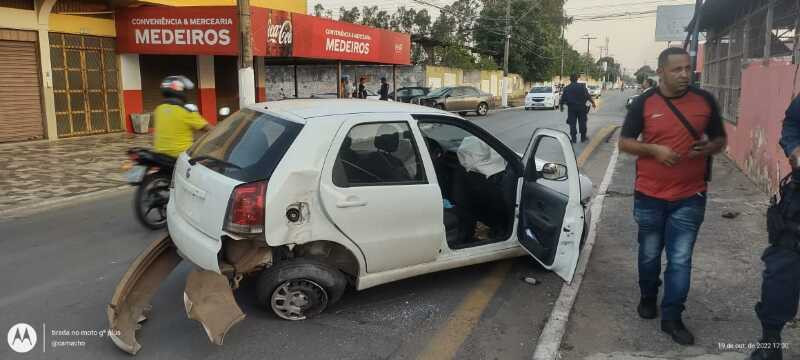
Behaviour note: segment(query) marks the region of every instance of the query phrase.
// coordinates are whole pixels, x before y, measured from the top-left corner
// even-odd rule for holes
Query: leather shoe
[[[695,341],[693,334],[687,329],[681,320],[662,320],[661,325],[662,331],[670,335],[675,342],[682,345],[693,345]]]
[[[588,137],[583,136],[581,139],[581,142],[584,143],[588,141]]]
[[[654,319],[658,317],[657,298],[642,297],[637,309],[639,316],[644,319]]]

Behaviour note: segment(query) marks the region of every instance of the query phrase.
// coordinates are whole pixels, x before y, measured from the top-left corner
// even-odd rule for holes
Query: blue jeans
[[[680,320],[690,287],[693,250],[698,231],[704,219],[706,203],[706,193],[701,193],[685,199],[676,201],[665,201],[637,193],[634,202],[634,216],[639,228],[638,236],[639,250],[638,254],[639,284],[642,297],[657,297],[659,288],[662,283],[660,279],[661,271],[661,254],[666,248],[667,268],[664,274],[665,291],[661,304],[662,320]]]

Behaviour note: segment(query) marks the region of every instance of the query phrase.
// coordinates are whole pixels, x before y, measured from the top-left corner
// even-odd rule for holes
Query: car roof
[[[356,114],[363,113],[382,113],[427,114],[445,115],[451,118],[455,117],[452,113],[434,108],[398,102],[358,99],[288,99],[286,100],[273,101],[258,103],[247,107],[251,109],[262,112],[270,111],[290,115],[295,120],[301,120],[305,122],[313,118],[321,118],[334,115]]]

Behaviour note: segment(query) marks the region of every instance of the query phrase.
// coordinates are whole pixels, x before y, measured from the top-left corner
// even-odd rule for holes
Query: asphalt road
[[[461,328],[466,337],[462,343],[457,341],[454,356],[460,359],[529,358],[562,284],[559,278],[535,265],[531,259],[524,257],[502,263],[486,264],[422,276],[358,292],[350,290],[341,301],[316,318],[300,322],[280,321],[256,304],[252,283],[245,283],[236,296],[248,317],[229,332],[222,347],[210,344],[200,324],[186,318],[181,297],[188,268],[186,263],[181,264],[155,296],[151,316],[137,335],[143,348],[135,358],[148,359],[415,359],[426,349],[440,349],[443,329],[452,329],[454,319],[466,320]],[[165,234],[144,230],[133,218],[130,191],[119,194],[87,200],[36,214],[0,219],[0,313],[0,330],[4,335],[13,324],[24,322],[33,326],[39,335],[36,349],[24,355],[17,354],[4,344],[0,344],[0,359],[130,359],[129,355],[118,350],[108,338],[93,334],[107,328],[105,308],[117,283],[131,261],[148,243]],[[519,151],[524,150],[535,127],[549,127],[566,131],[563,112],[511,110],[494,113],[487,117],[468,117]],[[590,134],[610,123],[620,123],[623,97],[614,92],[604,98],[599,112],[590,114]],[[483,291],[481,281],[490,272],[501,276],[492,292]],[[540,280],[541,285],[533,286],[520,280],[525,275]],[[464,302],[483,298],[487,301],[481,306],[465,306]],[[593,171],[589,174],[597,184],[603,172]],[[77,335],[54,335],[54,331],[78,331]],[[576,156],[586,144],[575,144]],[[66,346],[53,347],[53,341],[66,342]]]

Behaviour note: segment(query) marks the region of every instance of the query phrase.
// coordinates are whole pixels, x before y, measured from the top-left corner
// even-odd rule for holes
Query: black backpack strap
[[[661,95],[667,105],[673,113],[680,121],[690,134],[696,141],[700,141],[702,138],[701,134],[690,124],[688,120],[680,110],[674,105],[670,99]],[[713,156],[708,156],[706,160],[706,172],[704,180],[707,182],[711,181],[712,177],[713,160]]]
[[[692,137],[697,141],[701,140],[701,135],[697,131],[689,122],[682,112],[679,111],[671,101],[671,100],[667,98],[662,96],[665,101],[667,105],[673,113],[680,121],[684,127],[688,130]]]

